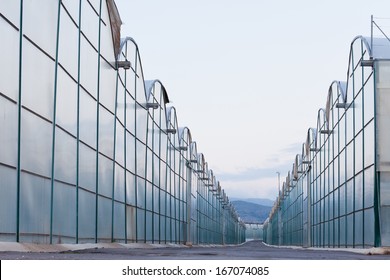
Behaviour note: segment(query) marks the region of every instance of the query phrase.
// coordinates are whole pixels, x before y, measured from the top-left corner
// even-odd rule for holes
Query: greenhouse
[[[307,129],[306,141],[302,145],[302,151],[296,155],[292,169],[287,175],[281,191],[264,226],[264,239],[268,244],[325,247],[369,247],[390,246],[390,134],[388,129],[390,122],[390,42],[387,38],[359,37],[354,38],[351,44],[346,82],[335,81],[331,83],[328,90],[325,108],[318,111],[316,127]]]
[[[120,33],[121,19],[114,0],[64,1],[41,0],[37,6],[35,1],[7,0],[0,2],[0,34],[2,39],[0,55],[0,241],[46,243],[132,242],[212,244],[235,244],[245,242],[245,228],[202,153],[198,152],[189,128],[179,126],[176,109],[171,106],[166,88],[159,80],[145,81],[138,46],[132,38],[122,38]]]

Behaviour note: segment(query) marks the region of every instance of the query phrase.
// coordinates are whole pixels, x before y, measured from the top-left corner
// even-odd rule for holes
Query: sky
[[[320,0],[277,0],[273,1],[255,0],[141,0],[115,0],[123,23],[120,36],[133,38],[139,47],[145,80],[159,79],[164,85],[172,104],[177,109],[179,127],[189,127],[193,141],[197,142],[198,151],[204,154],[206,160],[229,197],[234,198],[267,198],[275,201],[278,191],[278,171],[282,183],[291,169],[296,155],[301,153],[306,137],[308,128],[316,126],[318,109],[325,107],[328,89],[333,80],[346,81],[350,44],[357,35],[371,36],[371,14],[382,28],[390,31],[390,0]],[[375,29],[374,36],[381,35]]]

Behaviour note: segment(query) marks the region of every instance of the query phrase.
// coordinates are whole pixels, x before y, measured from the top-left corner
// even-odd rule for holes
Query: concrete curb
[[[320,250],[327,251],[340,251],[351,252],[360,254],[371,255],[390,255],[390,247],[381,247],[361,248],[331,248],[313,247],[309,247],[289,246],[283,246],[271,245],[263,242],[264,245],[269,247],[280,248],[287,248],[299,250],[317,250],[322,251]]]
[[[59,252],[74,251],[90,249],[115,248],[142,249],[165,248],[169,247],[171,248],[175,247],[180,248],[188,248],[193,246],[182,245],[184,244],[173,244],[169,243],[165,244],[143,243],[130,243],[126,244],[118,243],[96,243],[74,244],[40,244],[28,243],[6,242],[0,242],[0,252],[43,252],[47,253],[54,252]]]

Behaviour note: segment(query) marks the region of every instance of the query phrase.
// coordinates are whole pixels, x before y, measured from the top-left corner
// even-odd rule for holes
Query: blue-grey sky
[[[333,80],[346,81],[350,43],[358,35],[370,35],[370,16],[390,18],[390,0],[320,0],[277,0],[273,1],[255,0],[164,0],[116,0],[123,23],[121,37],[132,36],[139,46],[145,79],[160,79],[166,88],[171,101],[177,110],[179,126],[188,126],[198,146],[198,151],[204,153],[207,162],[230,197],[259,197],[275,199],[277,194],[278,180],[276,172],[280,172],[282,182],[291,168],[296,154],[300,153],[309,127],[315,127],[318,109],[325,106],[328,88]],[[378,23],[386,30],[390,30],[390,19],[377,19]]]

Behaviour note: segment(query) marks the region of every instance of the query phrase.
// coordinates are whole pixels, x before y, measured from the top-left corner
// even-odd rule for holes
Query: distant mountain
[[[263,223],[267,218],[268,217],[272,207],[270,206],[259,205],[259,204],[249,202],[245,201],[237,200],[232,202],[240,218],[246,223]]]
[[[275,201],[269,199],[257,198],[248,198],[244,199],[240,198],[230,198],[229,196],[229,200],[233,202],[234,201],[243,201],[253,203],[260,205],[267,206],[273,206]]]

